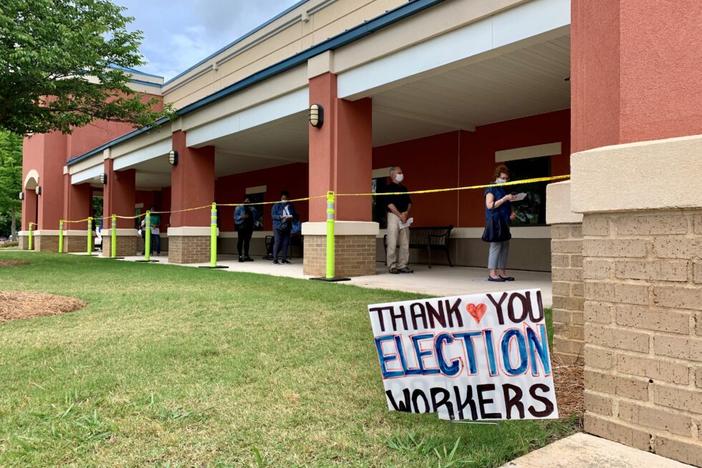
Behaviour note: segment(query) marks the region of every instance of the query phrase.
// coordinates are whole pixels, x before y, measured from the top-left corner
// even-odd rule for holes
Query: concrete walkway
[[[515,271],[511,273],[518,281],[506,283],[498,283],[488,282],[486,270],[481,268],[435,266],[430,269],[425,265],[413,265],[414,274],[403,274],[393,275],[386,272],[383,265],[379,263],[376,275],[356,277],[339,284],[351,284],[361,287],[403,291],[436,296],[443,296],[537,288],[541,289],[545,308],[552,305],[551,273],[539,272]],[[235,256],[220,256],[217,264],[229,267],[222,272],[245,272],[304,279],[311,278],[303,274],[302,259],[293,259],[294,264],[275,265],[270,261],[256,258],[254,262],[239,263]],[[153,258],[164,264],[168,263],[167,255]],[[130,261],[143,260],[142,256],[128,257],[124,260]],[[208,266],[204,263],[187,265],[191,267]]]
[[[690,466],[647,452],[594,436],[582,433],[578,433],[555,442],[545,447],[505,464],[502,468],[642,468],[686,468]]]

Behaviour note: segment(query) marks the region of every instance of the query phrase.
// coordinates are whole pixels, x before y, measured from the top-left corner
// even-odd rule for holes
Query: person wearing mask
[[[495,171],[495,183],[499,185],[485,189],[486,224],[482,239],[489,243],[488,270],[488,281],[500,282],[509,281],[515,281],[514,277],[508,276],[506,270],[511,236],[509,224],[516,216],[512,208],[513,194],[508,194],[504,187],[498,186],[509,181],[510,177],[510,170],[504,165],[498,165]]]
[[[288,259],[288,251],[292,229],[292,225],[296,215],[293,205],[288,201],[289,195],[287,191],[281,191],[281,201],[273,205],[272,210],[272,215],[274,235],[273,256],[273,264],[286,263],[291,263]]]
[[[146,221],[144,216],[142,219],[141,223],[142,239],[146,235],[150,235],[151,250],[150,255],[154,255],[154,250],[156,253],[156,255],[160,255],[161,251],[160,240],[160,215],[153,213],[157,209],[154,207],[152,207],[150,217],[150,233],[146,233]]]
[[[408,266],[409,258],[409,216],[412,204],[410,196],[405,193],[399,193],[392,195],[387,195],[382,197],[387,208],[387,264],[388,270],[391,274],[406,273],[414,273]],[[404,177],[402,170],[398,165],[390,168],[390,182],[384,189],[384,193],[403,192],[407,192],[407,188],[402,184]],[[397,247],[399,241],[399,251]]]
[[[248,195],[244,200],[244,204],[237,206],[234,213],[234,217],[236,228],[238,235],[237,246],[237,250],[239,258],[239,262],[254,261],[249,255],[250,242],[254,228],[254,225],[257,218],[257,210],[253,207],[249,205],[250,201]]]

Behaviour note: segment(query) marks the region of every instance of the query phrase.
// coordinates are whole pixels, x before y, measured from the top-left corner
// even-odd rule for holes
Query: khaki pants
[[[387,266],[389,270],[394,268],[401,269],[407,267],[409,259],[409,228],[400,229],[401,218],[388,211],[387,216]],[[399,253],[397,248],[399,242]]]

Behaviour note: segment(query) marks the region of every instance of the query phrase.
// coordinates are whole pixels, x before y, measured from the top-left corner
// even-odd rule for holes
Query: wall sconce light
[[[42,191],[40,186],[36,186],[35,188],[35,192],[37,196],[41,195]]]
[[[101,184],[106,185],[107,183],[108,178],[106,173],[102,173],[100,176],[100,180]]]
[[[178,152],[174,150],[171,150],[169,153],[168,158],[170,165],[175,166],[178,164]]]
[[[318,104],[312,104],[309,108],[309,121],[312,126],[316,128],[321,128],[323,124],[324,118],[324,111],[322,106]]]
[[[24,200],[25,196],[24,192],[22,190],[20,193],[19,191],[18,198],[20,200]]]

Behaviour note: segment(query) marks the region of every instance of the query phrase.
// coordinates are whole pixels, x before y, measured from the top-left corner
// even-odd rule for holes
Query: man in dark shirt
[[[402,273],[414,273],[408,266],[409,256],[409,227],[408,223],[410,210],[412,205],[410,196],[406,193],[407,189],[402,183],[404,176],[402,170],[399,166],[395,166],[390,169],[390,177],[391,181],[385,188],[385,193],[406,192],[383,196],[383,201],[387,207],[387,265],[389,272],[393,274]],[[399,242],[399,252],[397,246]]]

